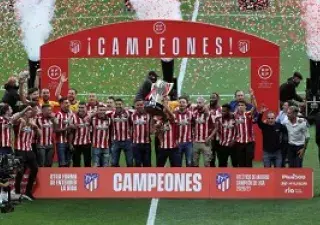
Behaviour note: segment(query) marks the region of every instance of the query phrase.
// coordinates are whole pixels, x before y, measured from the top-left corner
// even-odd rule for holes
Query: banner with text
[[[200,23],[185,21],[157,20],[151,20],[149,21],[133,21],[110,24],[79,31],[75,33],[64,36],[45,44],[41,48],[41,66],[43,73],[41,80],[41,87],[50,89],[51,95],[51,99],[55,98],[54,94],[62,75],[69,79],[62,87],[61,94],[66,96],[69,89],[70,73],[69,66],[71,62],[70,59],[81,59],[86,58],[90,59],[101,58],[180,58],[184,57],[191,58],[224,58],[227,60],[230,58],[251,58],[250,85],[254,90],[258,104],[265,104],[271,110],[277,112],[279,107],[279,92],[280,48],[275,44],[251,34],[212,24]],[[255,159],[262,160],[262,137],[260,132],[256,132],[256,148]],[[231,78],[235,74],[228,74]],[[143,74],[147,71],[140,71]]]
[[[313,197],[313,169],[262,169],[206,168],[107,168],[40,168],[35,188],[35,196],[38,198],[200,198],[265,199],[309,199]]]

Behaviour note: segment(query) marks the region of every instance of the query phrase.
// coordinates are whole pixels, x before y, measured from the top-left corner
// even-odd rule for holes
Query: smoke
[[[320,61],[320,22],[319,24],[320,18],[320,0],[303,0],[301,3],[301,17],[302,25],[305,29],[305,35],[307,54],[310,59],[316,61]]]
[[[139,20],[167,19],[170,20],[182,20],[182,14],[180,8],[181,4],[179,0],[130,0],[130,4],[131,3],[133,8],[136,12],[136,15]],[[162,58],[163,62],[168,62],[174,60],[171,58]]]
[[[50,23],[54,15],[55,5],[55,0],[16,0],[15,6],[17,22],[20,26],[22,39],[22,43],[27,53],[29,59],[33,61],[38,61],[40,58],[40,48],[45,42],[48,38],[52,30],[52,27]]]
[[[137,18],[140,20],[165,19],[176,20],[182,20],[182,16],[180,8],[181,3],[177,0],[130,0],[132,6],[136,12]]]

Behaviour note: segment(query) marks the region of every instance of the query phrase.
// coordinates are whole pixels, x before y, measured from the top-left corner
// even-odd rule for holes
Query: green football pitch
[[[159,199],[155,220],[155,225],[165,225],[182,224],[186,225],[201,224],[226,225],[309,224],[319,224],[318,206],[320,205],[320,198],[316,197],[311,200],[272,200],[266,201],[254,200],[177,200]],[[200,0],[199,14],[196,21],[215,24],[244,31],[277,43],[281,48],[281,82],[290,76],[295,71],[300,71],[306,78],[308,74],[308,61],[305,50],[303,30],[300,26],[298,0],[284,0],[272,1],[274,4],[270,10],[256,13],[248,12],[239,12],[235,5],[237,1],[233,0]],[[106,199],[104,200],[38,200],[32,203],[24,202],[16,208],[16,212],[11,214],[0,214],[1,224],[14,225],[20,224],[29,225],[64,225],[93,224],[136,225],[147,224],[151,199]],[[71,62],[71,86],[75,87],[82,94],[78,98],[84,98],[90,92],[98,93],[102,101],[107,95],[122,96],[129,104],[143,78],[150,69],[161,72],[159,59],[101,59],[97,60],[77,59]],[[182,91],[191,95],[207,95],[214,91],[221,93],[224,101],[230,100],[232,93],[237,89],[249,90],[249,61],[245,59],[188,59]],[[124,11],[123,0],[56,0],[56,16],[53,22],[53,31],[50,40],[84,29],[110,23],[134,20],[134,14]],[[12,13],[8,13],[4,8],[0,8],[0,83],[4,83],[8,76],[17,73],[27,66],[27,58],[19,39],[19,30],[14,22]],[[305,159],[305,166],[314,168],[315,174],[315,194],[320,195],[319,165],[316,145],[314,141],[314,133],[312,129],[312,138]],[[195,0],[181,0],[184,20],[191,20],[194,10]],[[181,59],[176,59],[175,76],[179,75]],[[299,91],[303,91],[305,84],[301,83]],[[0,0],[0,6],[5,3]],[[259,162],[255,166],[262,166]]]

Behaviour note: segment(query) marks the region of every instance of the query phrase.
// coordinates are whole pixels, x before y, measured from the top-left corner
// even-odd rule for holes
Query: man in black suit
[[[292,77],[289,78],[286,83],[283,83],[280,87],[280,101],[281,103],[290,101],[294,100],[298,102],[303,102],[303,98],[297,94],[296,89],[299,85],[301,81],[303,78],[300,72],[295,72]]]

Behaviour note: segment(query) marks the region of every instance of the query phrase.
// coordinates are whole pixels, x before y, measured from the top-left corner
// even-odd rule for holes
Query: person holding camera
[[[36,178],[38,170],[38,166],[36,156],[32,148],[32,141],[35,135],[41,138],[41,131],[34,121],[33,116],[33,109],[37,105],[32,102],[27,106],[23,106],[25,107],[23,116],[14,124],[15,142],[14,149],[15,147],[15,155],[22,158],[22,162],[24,166],[23,170],[17,172],[15,180],[15,193],[19,195],[21,192],[21,182],[26,169],[28,168],[30,171],[28,181],[26,188],[25,197],[29,200],[34,200],[32,193],[33,184]]]

